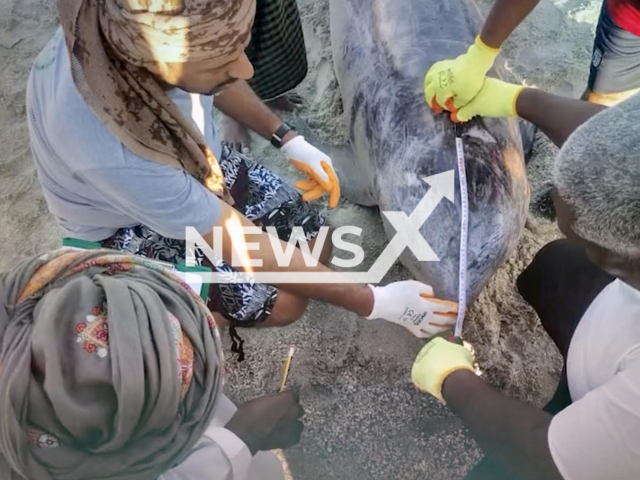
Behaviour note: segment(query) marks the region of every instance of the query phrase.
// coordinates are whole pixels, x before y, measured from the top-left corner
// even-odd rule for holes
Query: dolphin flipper
[[[319,149],[328,154],[331,158],[337,175],[340,182],[341,195],[357,205],[369,207],[377,206],[377,201],[374,195],[373,185],[370,185],[367,181],[367,176],[362,174],[357,165],[356,155],[350,145],[316,145]]]

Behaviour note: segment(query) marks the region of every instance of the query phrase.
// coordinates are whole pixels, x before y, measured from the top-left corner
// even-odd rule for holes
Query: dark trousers
[[[544,328],[556,345],[565,360],[565,364],[558,387],[553,397],[543,409],[554,416],[571,403],[566,373],[566,359],[570,341],[581,318],[595,298],[614,278],[594,265],[587,257],[583,248],[564,240],[558,240],[548,244],[537,253],[532,262],[517,279],[517,287],[520,294],[534,309],[538,315]],[[491,457],[487,455],[466,475],[465,480],[518,480],[508,474]]]
[[[252,31],[252,37],[246,53],[254,68],[254,76],[248,82],[258,96],[265,101],[271,100],[280,96],[295,88],[303,81],[307,74],[308,68],[305,43],[300,16],[296,0],[257,0],[255,19]]]
[[[587,90],[605,94],[625,92],[640,88],[640,37],[619,27],[609,15],[607,1],[605,0],[602,6],[594,40]]]

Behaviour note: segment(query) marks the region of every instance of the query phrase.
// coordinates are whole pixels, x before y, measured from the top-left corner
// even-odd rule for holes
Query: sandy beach
[[[238,402],[277,390],[290,343],[297,347],[288,382],[299,389],[306,414],[303,442],[284,453],[291,479],[300,480],[439,480],[461,478],[482,455],[461,422],[436,400],[413,389],[409,377],[410,367],[422,342],[401,328],[381,321],[366,321],[337,308],[312,302],[303,319],[290,327],[276,330],[239,331],[245,342],[246,361],[239,363],[229,349],[228,335],[223,335],[226,344],[228,394]],[[480,367],[490,384],[517,397],[541,406],[552,396],[561,363],[556,350],[543,331],[535,314],[515,291],[515,279],[543,244],[558,236],[556,226],[542,215],[545,209],[537,200],[550,181],[550,167],[558,150],[539,133],[527,171],[533,190],[530,218],[518,248],[471,307],[465,326],[465,337],[474,347]],[[31,157],[25,113],[26,81],[34,58],[57,28],[54,3],[49,0],[0,0],[0,271],[19,260],[60,246],[62,233],[46,208]],[[601,1],[544,0],[507,42],[503,54],[507,69],[514,78],[555,93],[578,97],[585,88],[594,32]],[[328,144],[342,145],[347,138],[340,113],[340,96],[333,72],[329,39],[328,0],[299,0],[309,60],[309,75],[297,91],[305,100],[304,108],[286,118]],[[369,258],[376,258],[387,243],[377,211],[359,207],[343,199],[339,208],[326,214],[333,225],[349,224],[363,227],[362,245]],[[278,173],[294,181],[296,173],[268,143],[254,137],[253,154]],[[407,270],[397,263],[384,282],[411,278]],[[477,0],[479,9],[486,14],[493,1]]]

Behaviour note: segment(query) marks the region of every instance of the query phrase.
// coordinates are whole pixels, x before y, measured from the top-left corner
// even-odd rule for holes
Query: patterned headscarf
[[[192,120],[185,117],[168,96],[152,72],[157,72],[156,62],[214,61],[222,67],[246,48],[255,14],[255,0],[58,0],[57,7],[70,56],[73,79],[81,95],[94,112],[129,149],[144,158],[185,170],[226,201],[233,203],[224,183],[224,178],[216,158],[206,144],[204,137]]]
[[[143,259],[106,250],[82,251],[61,250],[25,261],[0,277],[0,478],[40,480],[147,480],[156,478],[182,461],[203,434],[211,420],[222,388],[223,360],[220,338],[213,318],[201,299],[175,276]]]

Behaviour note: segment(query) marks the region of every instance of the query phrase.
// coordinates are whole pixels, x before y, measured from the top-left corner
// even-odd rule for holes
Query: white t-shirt
[[[640,292],[619,280],[615,280],[600,293],[586,311],[577,328],[570,344],[567,361],[567,373],[570,393],[573,403],[553,418],[548,433],[548,438],[551,454],[563,478],[570,480],[640,480]]]

